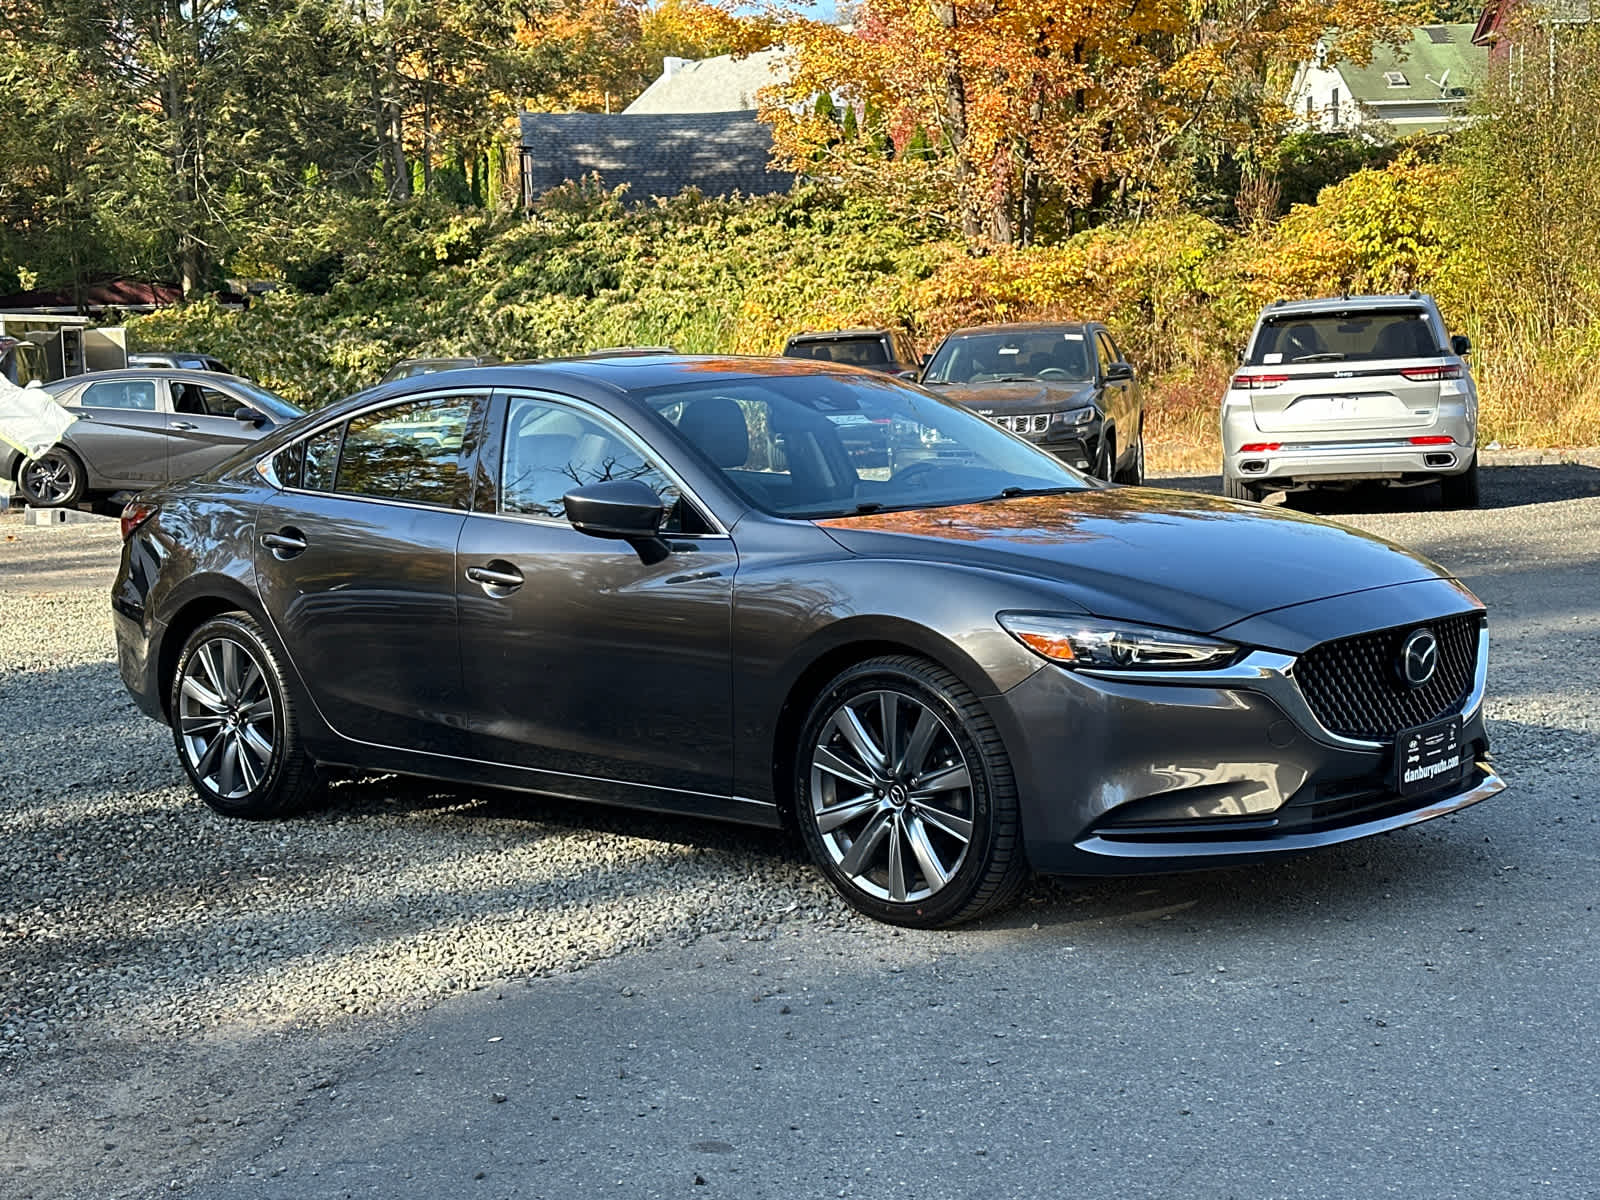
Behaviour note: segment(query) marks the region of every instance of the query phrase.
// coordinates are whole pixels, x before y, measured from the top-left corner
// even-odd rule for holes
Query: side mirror
[[[611,480],[578,487],[566,493],[563,499],[567,518],[575,529],[591,536],[626,540],[657,537],[666,509],[657,493],[639,480]]]
[[[1452,351],[1458,358],[1471,352],[1472,346],[1470,339],[1466,335],[1458,334],[1452,336],[1450,340]]]
[[[1127,381],[1134,379],[1134,367],[1126,361],[1119,361],[1109,364],[1106,373],[1106,382]]]
[[[253,408],[246,406],[241,406],[235,410],[233,415],[235,420],[252,425],[258,428],[267,423],[267,419],[264,414]]]
[[[919,377],[919,372],[914,369],[903,369],[895,373],[895,377],[903,380],[915,382]]]
[[[919,362],[920,369],[926,369],[932,358],[932,354],[928,353],[921,356]]]

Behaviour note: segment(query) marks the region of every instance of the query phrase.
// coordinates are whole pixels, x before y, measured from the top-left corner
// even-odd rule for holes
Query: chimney
[[[668,79],[672,77],[682,68],[695,60],[680,57],[668,56],[663,58],[662,79]]]

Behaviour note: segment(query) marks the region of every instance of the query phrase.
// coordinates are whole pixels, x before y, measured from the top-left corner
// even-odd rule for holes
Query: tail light
[[[1274,388],[1288,381],[1290,377],[1285,374],[1268,374],[1248,372],[1242,372],[1232,376],[1231,386],[1240,390],[1264,390]]]
[[[1277,451],[1281,449],[1281,443],[1250,443],[1243,445],[1240,449],[1240,453],[1260,453]]]
[[[125,541],[129,539],[135,531],[158,511],[158,505],[150,501],[141,500],[136,498],[125,505],[121,513],[120,520],[121,537]]]
[[[1425,367],[1402,368],[1399,373],[1407,380],[1419,382],[1430,382],[1462,378],[1463,371],[1460,365],[1438,365]]]
[[[1426,436],[1415,436],[1408,439],[1410,444],[1420,446],[1443,445],[1453,445],[1453,437],[1446,435],[1428,435]]]

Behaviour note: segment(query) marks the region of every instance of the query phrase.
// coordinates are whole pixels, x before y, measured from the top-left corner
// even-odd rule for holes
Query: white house
[[[1298,66],[1286,99],[1302,128],[1324,132],[1358,130],[1378,141],[1447,129],[1468,119],[1469,98],[1487,73],[1488,52],[1472,43],[1473,24],[1444,24],[1413,28],[1411,40],[1400,46],[1376,45],[1368,65],[1332,58],[1328,41],[1319,41],[1314,57]]]

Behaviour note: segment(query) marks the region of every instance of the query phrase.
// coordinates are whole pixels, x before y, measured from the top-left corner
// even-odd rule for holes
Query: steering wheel
[[[892,478],[892,482],[899,484],[903,483],[914,484],[920,479],[934,472],[945,470],[946,464],[934,461],[925,460],[915,462],[896,472]]]
[[[1035,376],[1041,380],[1050,379],[1069,379],[1070,375],[1068,371],[1062,368],[1054,367],[1040,369]]]

